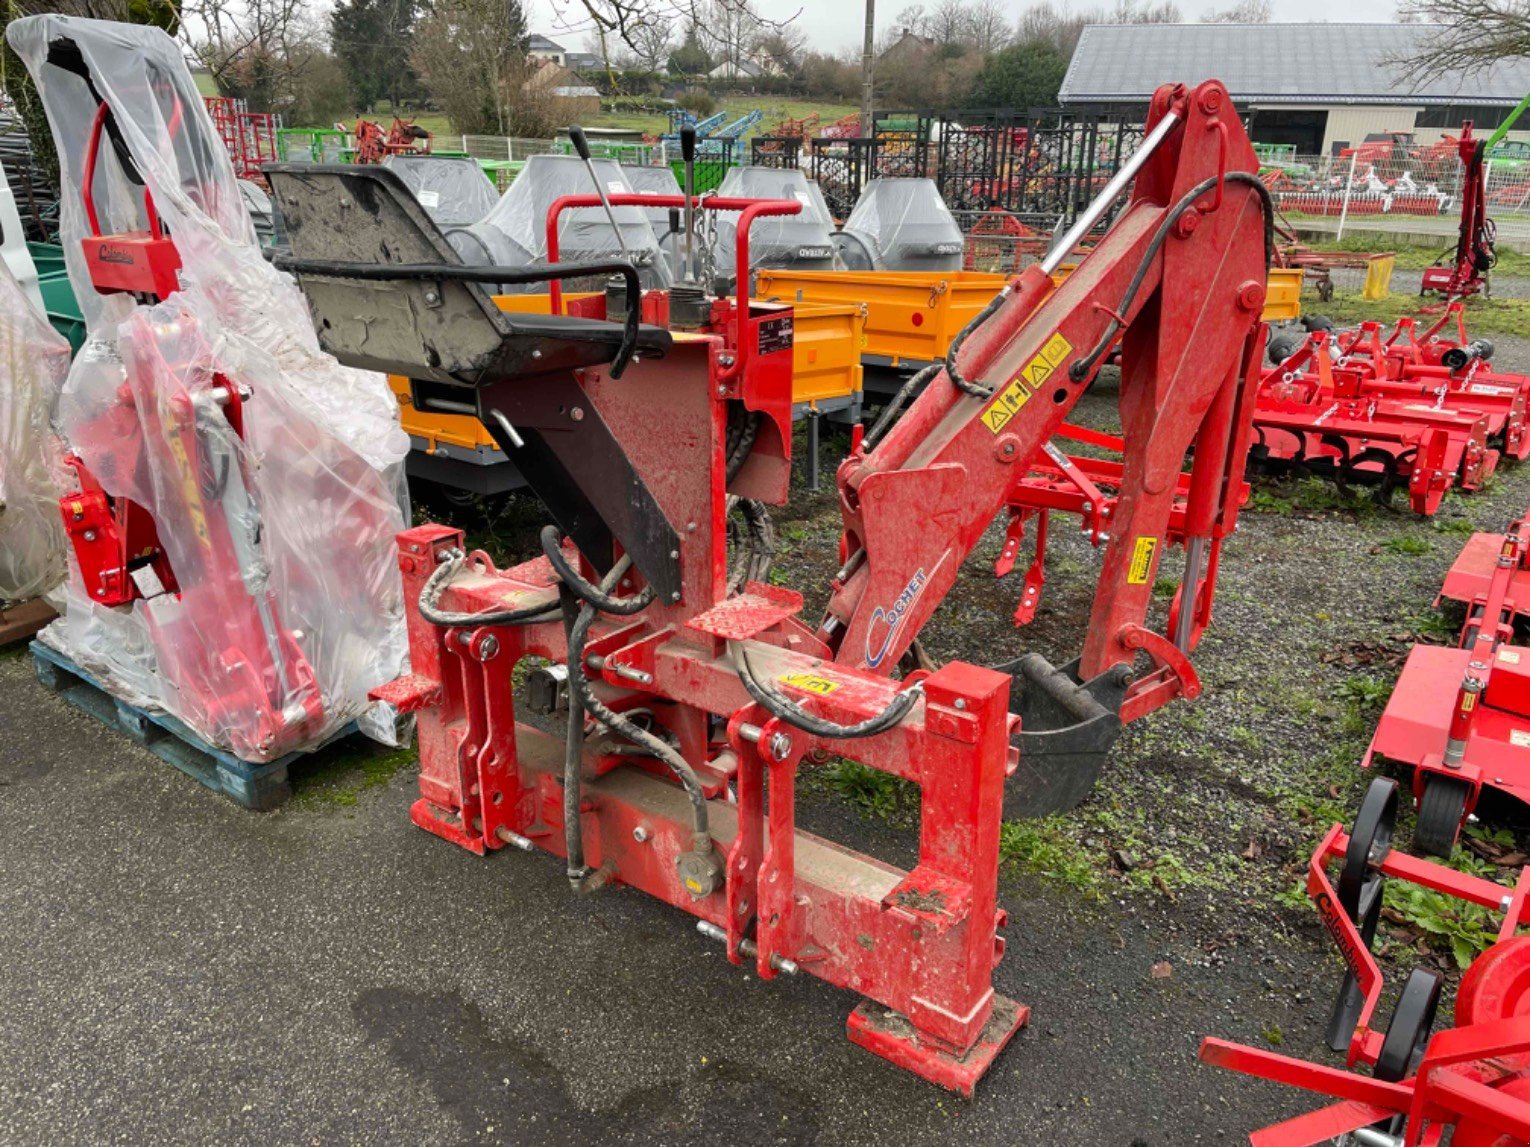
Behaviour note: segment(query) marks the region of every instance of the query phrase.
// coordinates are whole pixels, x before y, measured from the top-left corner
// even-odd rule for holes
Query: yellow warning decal
[[[1147,583],[1151,574],[1158,541],[1157,537],[1139,536],[1135,541],[1127,579],[1129,584],[1139,585]]]
[[[1031,395],[1024,385],[1022,379],[1017,378],[1008,386],[982,414],[982,421],[993,434],[998,434],[1011,419],[1025,404]]]
[[[811,693],[819,695],[828,695],[840,688],[840,683],[822,677],[807,673],[789,673],[779,677],[778,682]]]
[[[983,424],[994,434],[998,434],[1024,405],[1035,391],[1057,371],[1072,351],[1072,346],[1060,332],[1055,332],[1037,354],[995,399],[982,415]]]

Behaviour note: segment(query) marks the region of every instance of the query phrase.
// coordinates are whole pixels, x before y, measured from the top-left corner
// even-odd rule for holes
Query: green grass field
[[[758,108],[765,114],[751,134],[762,134],[784,118],[798,119],[817,114],[820,118],[819,126],[824,127],[857,110],[853,105],[823,103],[767,95],[758,97],[730,95],[719,102],[719,110],[727,112],[729,123]],[[584,121],[581,126],[588,128],[617,128],[659,135],[668,129],[668,118],[661,114],[648,115],[630,112],[603,112]],[[412,117],[418,125],[441,137],[457,134],[444,115],[423,113]],[[384,104],[372,116],[386,123],[391,115]],[[302,127],[328,127],[328,124],[306,124]],[[354,112],[347,121],[357,118]]]

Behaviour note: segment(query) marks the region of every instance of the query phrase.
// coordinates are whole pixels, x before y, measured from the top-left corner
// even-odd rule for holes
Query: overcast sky
[[[834,52],[860,44],[864,20],[864,0],[757,0],[757,10],[768,18],[782,20],[796,15],[801,27],[809,33],[811,49]],[[1351,22],[1390,22],[1397,7],[1396,0],[1350,0],[1341,6],[1330,0],[1270,0],[1275,20],[1293,22],[1339,19]],[[583,11],[578,0],[523,0],[531,30],[549,35],[571,50],[581,50],[583,35],[562,30]],[[878,36],[894,25],[896,16],[912,0],[876,0]],[[1176,0],[1187,19],[1195,19],[1209,9],[1230,7],[1232,0]],[[1057,0],[1065,10],[1089,9],[1104,6],[1103,0]],[[1006,6],[1016,18],[1028,4],[1018,0],[1006,0]]]

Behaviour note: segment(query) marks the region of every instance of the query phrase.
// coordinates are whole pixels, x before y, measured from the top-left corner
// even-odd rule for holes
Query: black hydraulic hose
[[[1256,189],[1264,213],[1265,265],[1267,273],[1273,257],[1274,244],[1275,208],[1270,191],[1258,178],[1247,172],[1235,171],[1206,179],[1189,191],[1162,219],[1119,303],[1110,313],[1111,317],[1104,334],[1093,348],[1069,367],[1069,378],[1075,383],[1084,381],[1091,375],[1099,362],[1109,351],[1124,323],[1122,317],[1132,305],[1153,261],[1178,219],[1193,207],[1198,198],[1216,187],[1222,179],[1229,183],[1240,183]]]
[[[630,558],[622,557],[598,587],[577,574],[562,555],[556,526],[544,528],[541,536],[543,548],[569,593],[585,602],[569,633],[568,677],[571,694],[571,706],[588,713],[618,735],[644,749],[667,766],[680,783],[692,805],[693,847],[700,852],[712,851],[706,796],[694,769],[669,743],[625,718],[594,695],[586,674],[584,646],[598,611],[630,616],[653,602],[652,586],[627,599],[611,597],[610,592],[630,566]],[[579,777],[577,765],[571,769],[576,796],[567,792],[571,756],[565,755],[565,808],[570,801],[578,802]],[[570,836],[581,831],[577,817],[564,827]],[[569,871],[572,879],[575,866],[570,862]],[[582,856],[582,841],[577,845]]]
[[[1010,288],[1006,286],[960,331],[950,344],[944,363],[947,375],[954,385],[970,396],[981,398],[992,397],[993,388],[971,382],[962,376],[957,366],[957,358],[968,336],[995,314],[1010,294]]]
[[[462,613],[439,610],[438,604],[446,589],[466,561],[466,555],[462,550],[454,549],[432,574],[422,589],[418,601],[418,609],[421,616],[432,624],[445,627],[519,625],[551,620],[557,616],[559,608],[556,602],[521,609],[475,613]]]
[[[890,427],[905,404],[925,385],[938,374],[942,367],[941,363],[932,363],[911,376],[887,404],[863,440],[863,451],[870,453]]]
[[[565,745],[563,810],[565,822],[566,873],[575,891],[582,891],[587,869],[585,862],[581,815],[582,799],[581,775],[584,743],[584,706],[576,695],[571,695]],[[594,610],[587,606],[581,606],[570,589],[563,586],[560,590],[560,604],[563,612],[567,642],[571,660],[583,658],[584,633],[579,631],[579,623],[587,613],[593,619]]]
[[[729,651],[735,668],[747,692],[764,709],[780,720],[815,736],[832,739],[849,739],[875,735],[894,727],[908,714],[923,693],[922,685],[917,684],[899,693],[882,713],[853,725],[841,725],[813,715],[787,697],[762,684],[754,675],[742,643],[729,642]]]
[[[651,586],[628,598],[613,597],[604,582],[599,587],[582,578],[562,553],[560,532],[556,526],[550,525],[542,530],[540,539],[544,554],[563,583],[579,598],[602,612],[619,615],[630,615],[639,612],[654,600],[655,592]],[[630,564],[629,559],[623,558],[613,570],[614,575],[618,569],[624,571]],[[613,581],[612,574],[607,574],[606,582]]]
[[[747,459],[757,437],[761,419],[759,412],[747,412],[736,434],[730,425],[726,445],[725,474],[727,481],[732,481]]]

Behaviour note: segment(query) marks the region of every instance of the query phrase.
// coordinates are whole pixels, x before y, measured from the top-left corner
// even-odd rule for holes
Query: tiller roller
[[[1336,824],[1318,846],[1309,866],[1307,890],[1347,966],[1326,1036],[1331,1048],[1346,1053],[1348,1066],[1370,1069],[1366,1075],[1210,1037],[1202,1042],[1199,1058],[1208,1063],[1325,1096],[1337,1102],[1250,1134],[1253,1147],[1308,1147],[1331,1142],[1367,1147],[1501,1147],[1530,1142],[1530,936],[1518,935],[1530,882],[1530,869],[1522,871],[1514,889],[1393,850],[1390,843],[1398,805],[1395,781],[1374,780],[1348,835]],[[1471,964],[1457,990],[1453,1026],[1434,1034],[1442,984],[1438,972],[1416,968],[1405,982],[1384,1029],[1376,1021],[1385,981],[1372,950],[1388,879],[1404,881],[1503,914],[1497,941]],[[1328,871],[1333,861],[1340,862],[1337,884]]]
[[[992,989],[1006,915],[996,901],[1000,823],[1006,803],[1065,808],[1086,794],[1121,721],[1200,688],[1186,656],[1208,611],[1217,549],[1237,507],[1259,353],[1269,214],[1252,151],[1224,88],[1211,82],[1156,92],[1146,143],[1117,181],[1136,180],[1131,207],[1061,288],[1041,269],[1021,275],[994,301],[900,421],[870,436],[839,471],[845,555],[824,620],[802,623],[800,593],[752,580],[731,590],[726,535],[730,498],[782,503],[790,477],[791,307],[736,299],[727,327],[686,322],[687,290],[645,301],[635,269],[624,261],[467,268],[392,172],[354,167],[272,167],[268,173],[292,235],[291,269],[310,297],[323,345],[347,362],[410,377],[416,404],[447,403],[478,415],[555,519],[537,559],[500,571],[452,528],[425,525],[399,535],[413,671],[379,693],[420,716],[421,794],[411,813],[418,825],[471,851],[541,848],[561,857],[576,892],[624,882],[678,907],[764,979],[807,973],[867,997],[848,1022],[851,1039],[926,1078],[968,1093],[1028,1013]],[[1047,443],[1115,344],[1122,343],[1125,460],[1113,491],[1100,594],[1080,661],[1062,671],[1029,656],[1011,673],[955,662],[933,669],[904,658],[993,517],[1021,495],[1027,473],[1051,464]],[[794,796],[800,766],[845,756],[918,787],[919,861],[906,872],[798,829]],[[542,314],[502,311],[478,285],[553,281],[620,275],[625,287]],[[1164,637],[1143,625],[1165,543],[1181,536],[1188,548],[1181,607]],[[739,200],[741,235],[754,215],[793,206]],[[670,330],[641,321],[666,305]],[[519,695],[512,675],[533,658]]]
[[[1479,490],[1495,470],[1500,454],[1487,443],[1495,426],[1502,440],[1509,412],[1445,405],[1437,396],[1408,392],[1407,383],[1389,383],[1383,354],[1379,361],[1366,355],[1362,338],[1379,334],[1374,323],[1345,339],[1326,329],[1315,330],[1262,378],[1254,420],[1257,462],[1266,467],[1293,468],[1330,475],[1342,491],[1357,481],[1376,485],[1378,500],[1389,504],[1397,488],[1405,488],[1410,509],[1423,516],[1436,513],[1451,486]],[[1516,429],[1523,430],[1522,400]]]
[[[1484,787],[1499,791],[1530,805],[1530,646],[1523,641],[1524,624],[1530,617],[1530,517],[1529,513],[1501,534],[1473,534],[1447,576],[1440,598],[1463,603],[1467,616],[1456,648],[1416,644],[1409,654],[1362,763],[1387,761],[1411,766],[1418,811],[1415,846],[1425,852],[1448,856],[1466,817],[1474,811]]]

